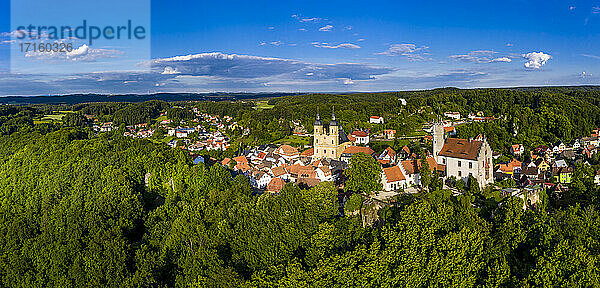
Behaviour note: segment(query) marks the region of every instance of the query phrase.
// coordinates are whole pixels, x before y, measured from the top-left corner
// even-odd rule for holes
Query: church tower
[[[434,158],[439,164],[438,159],[438,155],[441,151],[445,143],[445,137],[444,132],[443,125],[439,119],[434,124],[432,129],[433,139],[433,152]]]
[[[335,110],[333,107],[332,115],[332,119],[329,125],[329,134],[330,138],[332,141],[331,145],[337,146],[338,144],[339,146],[339,126],[336,120],[335,115]]]
[[[323,125],[320,119],[320,117],[319,112],[317,107],[317,112],[316,119],[314,123],[314,134],[315,136],[323,134]]]
[[[332,119],[328,126],[323,126],[318,111],[314,125],[314,137],[313,144],[314,150],[313,159],[320,159],[326,158],[331,159],[339,159],[343,150],[351,144],[347,137],[338,123],[335,116],[335,111],[332,112]]]

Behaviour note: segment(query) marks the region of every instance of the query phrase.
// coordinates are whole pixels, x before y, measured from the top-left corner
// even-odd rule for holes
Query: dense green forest
[[[336,188],[329,182],[307,190],[288,183],[279,195],[254,194],[246,177],[236,176],[220,165],[194,165],[187,152],[144,140],[123,137],[119,130],[97,135],[87,128],[83,117],[71,116],[62,124],[33,124],[32,116],[44,112],[43,108],[3,106],[0,112],[0,240],[0,287],[437,287],[459,286],[464,287],[600,287],[600,193],[591,181],[593,171],[578,166],[570,194],[549,195],[536,210],[523,210],[520,198],[500,198],[483,189],[476,189],[457,197],[439,190],[398,198],[395,204],[379,210],[379,221],[364,227],[360,216],[371,208],[362,205],[360,197],[351,197],[352,205],[346,205],[346,216],[340,216]],[[446,89],[421,92],[336,95],[307,95],[271,99],[272,109],[257,110],[248,102],[201,102],[196,105],[207,112],[234,117],[252,129],[255,141],[268,141],[274,133],[289,133],[290,126],[273,124],[282,119],[298,119],[311,123],[317,107],[323,112],[335,105],[336,114],[345,126],[365,125],[363,116],[377,113],[390,118],[395,114],[403,116],[384,124],[395,127],[432,119],[435,111],[485,112],[502,118],[494,122],[467,126],[462,133],[471,134],[484,130],[499,148],[516,139],[509,135],[515,121],[524,141],[543,142],[583,136],[600,123],[600,92],[568,91],[465,90]],[[73,110],[95,109],[118,123],[131,124],[156,117],[157,111],[172,106],[159,101],[136,104],[110,104],[111,108],[95,107],[102,104],[81,105]],[[405,107],[393,99],[406,98],[409,104]]]
[[[108,135],[91,138],[80,130],[64,128],[44,135],[18,132],[0,139],[2,146],[12,149],[11,155],[2,155],[0,173],[0,282],[7,287],[146,287],[150,286],[167,287],[299,287],[480,286],[599,286],[600,216],[594,203],[555,209],[551,207],[523,211],[520,198],[508,198],[499,203],[489,197],[485,206],[476,208],[471,204],[475,196],[454,197],[441,190],[399,200],[398,205],[380,211],[381,219],[372,227],[363,227],[359,215],[339,218],[336,189],[329,182],[304,191],[290,184],[278,195],[253,195],[247,179],[242,176],[233,177],[221,166],[193,165],[185,153],[146,141]]]

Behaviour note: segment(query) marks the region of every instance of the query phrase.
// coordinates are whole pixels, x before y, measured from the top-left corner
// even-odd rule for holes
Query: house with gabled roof
[[[421,186],[420,177],[420,171],[422,167],[422,163],[421,159],[413,159],[411,160],[406,160],[399,162],[399,166],[405,178],[406,182],[406,186]],[[431,172],[436,171],[436,170],[440,173],[444,173],[445,167],[444,165],[438,165],[434,158],[435,157],[428,157],[427,160],[428,165]]]
[[[403,160],[409,158],[411,155],[412,154],[409,147],[405,145],[405,146],[402,147],[398,153],[399,158]]]
[[[393,191],[404,188],[408,187],[405,176],[402,172],[402,169],[398,166],[391,166],[383,169],[382,174],[382,183],[384,191]]]
[[[340,159],[348,163],[351,157],[359,153],[365,153],[365,154],[373,156],[375,153],[375,151],[368,147],[356,146],[350,146],[348,147],[342,151]]]
[[[285,168],[284,166],[280,166],[276,167],[272,167],[271,170],[271,174],[275,177],[276,177],[280,178],[284,180],[288,180],[290,175],[289,174],[289,173]]]
[[[366,131],[355,130],[349,135],[348,136],[349,140],[357,144],[367,145],[370,141],[369,137],[369,133],[365,132]]]
[[[274,153],[279,155],[285,159],[287,161],[289,161],[298,158],[300,155],[299,151],[295,148],[289,145],[285,144],[276,149]]]
[[[326,166],[321,166],[315,169],[316,174],[316,178],[320,180],[322,182],[328,181],[332,181],[334,180],[334,176],[330,168]]]
[[[369,120],[369,123],[374,124],[383,124],[384,122],[384,118],[380,116],[371,116]]]
[[[275,177],[274,179],[273,177],[267,186],[267,191],[273,193],[278,193],[282,190],[285,185],[286,184],[284,180],[278,177]]]
[[[511,145],[510,152],[515,156],[521,156],[524,152],[524,146],[521,144],[513,144],[515,145]]]
[[[260,189],[265,189],[273,177],[267,173],[264,172],[259,170],[253,169],[250,174],[251,174],[250,181],[253,187]]]
[[[388,161],[388,163],[396,163],[397,157],[396,158],[396,153],[392,148],[388,146],[383,152],[379,155],[378,160],[381,160]]]
[[[571,167],[556,167],[552,169],[552,175],[557,183],[567,184],[571,183],[571,179],[573,172],[573,168]]]

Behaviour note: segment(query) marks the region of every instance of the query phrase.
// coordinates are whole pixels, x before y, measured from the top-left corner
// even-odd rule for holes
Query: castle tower
[[[445,135],[442,122],[436,121],[433,126],[432,132],[433,134],[433,152],[434,158],[439,164],[438,159],[438,155],[441,151],[444,145],[445,141]]]

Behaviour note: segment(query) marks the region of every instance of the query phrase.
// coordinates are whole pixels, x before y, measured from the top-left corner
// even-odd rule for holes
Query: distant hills
[[[248,99],[252,99],[300,95],[304,93],[157,93],[155,94],[133,94],[113,95],[91,94],[76,94],[56,96],[14,96],[0,97],[0,104],[26,105],[29,104],[74,104],[96,102],[142,102],[152,100],[160,100],[169,102],[178,101],[226,101]]]
[[[166,93],[144,94],[120,94],[116,95],[96,94],[78,94],[47,96],[12,96],[0,97],[0,104],[26,105],[31,104],[73,104],[99,102],[142,102],[152,100],[160,100],[168,102],[183,101],[229,101],[249,99],[272,98],[287,96],[303,95],[312,93],[285,93],[281,92],[271,93],[233,93],[218,92],[214,93]],[[524,92],[533,92],[566,93],[580,91],[600,91],[600,86],[587,85],[583,86],[551,86],[529,87],[497,88],[481,88],[463,89],[452,87],[439,88],[426,90],[404,91],[398,91],[396,92],[415,93],[428,91],[434,93],[438,93],[446,91],[450,92],[461,90],[485,90],[489,89],[512,90]],[[356,94],[361,92],[348,92],[344,93],[336,92],[325,94]],[[366,94],[388,93],[393,91],[372,92]]]

